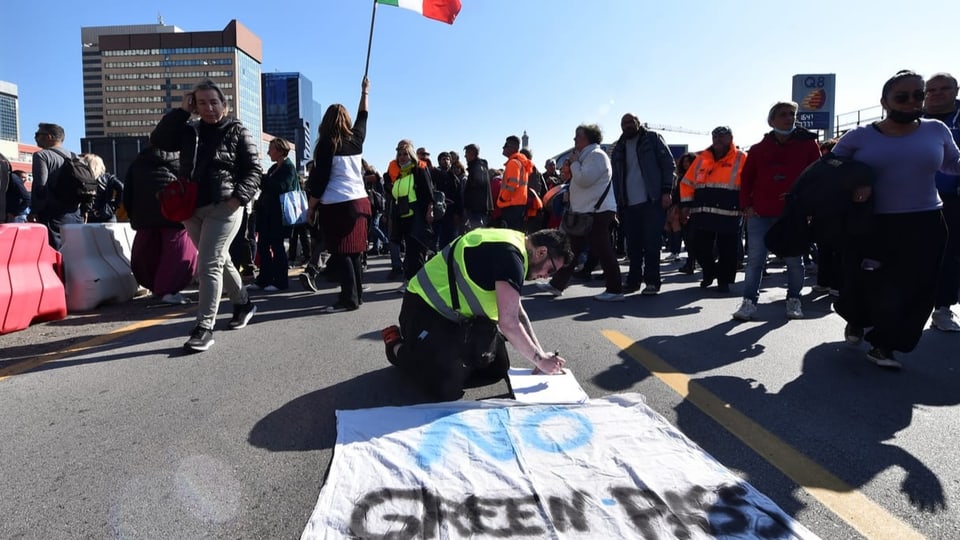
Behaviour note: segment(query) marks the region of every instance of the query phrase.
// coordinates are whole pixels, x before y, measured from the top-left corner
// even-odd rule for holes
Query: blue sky
[[[398,139],[408,138],[436,153],[476,142],[492,166],[503,162],[499,152],[506,135],[528,133],[537,164],[570,146],[576,125],[597,122],[610,142],[618,137],[620,115],[632,111],[644,121],[707,132],[717,125],[731,125],[738,145],[750,146],[767,131],[766,112],[774,102],[791,98],[791,77],[802,72],[837,74],[836,113],[878,105],[881,84],[897,70],[908,68],[927,75],[940,70],[960,75],[960,1],[822,0],[788,3],[759,0],[696,1],[598,0],[587,2],[532,0],[462,0],[463,8],[453,27],[405,10],[379,5],[370,66],[370,117],[364,156],[384,170]],[[21,139],[30,143],[37,122],[56,122],[66,127],[68,147],[77,151],[83,130],[80,26],[154,24],[160,12],[166,23],[188,31],[221,30],[234,17],[263,39],[263,72],[300,71],[314,82],[315,99],[324,106],[341,101],[355,114],[367,45],[372,0],[290,0],[278,3],[163,0],[159,2],[100,0],[84,9],[64,0],[49,0],[39,14],[36,3],[14,2],[4,8],[4,31],[0,33],[0,79],[19,85]],[[663,131],[667,142],[701,148],[708,144],[708,137]]]

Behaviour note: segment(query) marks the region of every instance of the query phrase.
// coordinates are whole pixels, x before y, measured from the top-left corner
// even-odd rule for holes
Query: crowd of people
[[[300,283],[315,292],[322,278],[339,283],[340,295],[325,313],[359,310],[363,302],[363,271],[369,257],[390,257],[389,279],[401,281],[397,290],[404,295],[399,325],[383,331],[389,361],[407,371],[421,373],[413,358],[449,348],[455,334],[481,320],[499,322],[499,333],[540,370],[552,374],[565,362],[539,345],[519,300],[523,278],[550,278],[535,283],[536,291],[560,297],[574,278],[590,279],[599,264],[605,286],[597,301],[620,302],[631,292],[650,297],[661,293],[663,256],[686,275],[701,271],[700,288],[730,295],[739,269],[745,272],[734,319],[746,321],[757,317],[761,283],[773,253],[786,265],[785,317],[800,320],[805,273],[817,268],[816,290],[836,296],[837,311],[847,323],[843,336],[851,343],[870,342],[867,358],[882,367],[900,368],[895,352],[913,351],[930,316],[936,329],[960,333],[960,321],[952,310],[960,292],[960,139],[960,105],[956,78],[941,72],[925,80],[914,72],[899,72],[880,91],[885,118],[826,142],[797,124],[798,104],[788,101],[775,102],[765,119],[770,131],[749,148],[736,145],[731,127],[715,127],[709,148],[674,157],[663,137],[630,113],[622,115],[619,138],[605,152],[601,128],[588,123],[575,127],[573,151],[560,163],[547,159],[542,173],[515,134],[504,138],[502,167],[491,166],[472,142],[459,151],[441,151],[435,167],[428,150],[405,138],[396,143],[396,155],[382,173],[362,158],[367,127],[369,82],[364,78],[355,120],[344,105],[332,104],[324,115],[306,179],[300,177],[289,155],[291,143],[274,138],[267,152],[274,165],[264,174],[251,133],[233,117],[220,89],[208,80],[198,85],[158,125],[123,182],[106,172],[98,156],[80,155],[103,185],[89,206],[51,198],[50,179],[75,156],[62,149],[63,129],[53,124],[39,125],[32,194],[12,180],[7,190],[7,221],[37,220],[47,225],[55,248],[62,224],[115,220],[121,205],[137,232],[133,265],[138,281],[167,303],[189,302],[180,292],[196,275],[199,285],[197,322],[185,347],[204,351],[213,344],[213,326],[223,288],[234,305],[230,328],[246,327],[257,310],[247,290],[277,291],[289,287],[288,267],[305,264]],[[453,397],[470,376],[503,374],[504,343],[487,343],[465,356],[463,367],[429,383],[438,396]],[[165,220],[151,194],[178,177],[193,179],[199,187],[194,216],[180,223]],[[306,224],[283,223],[280,196],[302,189],[308,194]],[[253,268],[253,252],[231,259],[231,244],[254,240],[259,266],[252,283],[244,287],[241,272]],[[430,345],[406,336],[439,333]]]

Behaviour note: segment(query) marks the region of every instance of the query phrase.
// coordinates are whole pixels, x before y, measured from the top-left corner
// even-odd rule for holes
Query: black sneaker
[[[195,351],[206,351],[214,344],[213,331],[204,327],[197,325],[190,334],[190,338],[184,343],[184,348]]]
[[[641,295],[647,296],[651,296],[659,294],[660,290],[660,285],[649,284],[642,290]]]
[[[844,332],[844,337],[846,342],[851,345],[858,345],[862,342],[864,335],[864,329],[862,328],[856,327],[848,323],[845,327]]]
[[[233,315],[229,323],[229,327],[232,329],[241,329],[247,326],[250,321],[257,310],[256,304],[255,306],[249,299],[246,304],[235,305],[233,309]]]
[[[881,367],[892,369],[901,369],[902,366],[900,362],[895,359],[892,351],[881,347],[873,347],[867,354],[868,360]]]
[[[316,283],[316,270],[308,266],[298,277],[301,284],[304,289],[313,292],[317,292],[319,288]]]

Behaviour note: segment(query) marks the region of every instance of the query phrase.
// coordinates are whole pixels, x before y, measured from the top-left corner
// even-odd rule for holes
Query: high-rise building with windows
[[[122,174],[132,158],[131,151],[138,151],[165,112],[181,106],[183,95],[201,80],[210,79],[221,88],[231,109],[229,114],[240,119],[258,142],[262,134],[260,67],[262,59],[262,41],[237,20],[231,20],[222,31],[185,32],[175,26],[165,25],[162,20],[156,25],[81,27],[85,124],[86,137],[81,141],[81,150],[101,154],[110,169]]]
[[[0,140],[15,143],[19,142],[18,86],[12,83],[0,81]]]
[[[317,129],[318,105],[313,99],[313,83],[301,73],[288,73],[266,73],[262,75],[263,125],[264,131],[272,135],[286,139],[295,144],[297,156],[291,156],[298,169],[302,170],[306,162],[311,159]]]
[[[9,160],[14,161],[18,160],[19,123],[18,106],[18,88],[15,84],[0,80],[0,153]],[[5,185],[1,178],[0,185]],[[0,216],[1,223],[4,217]]]

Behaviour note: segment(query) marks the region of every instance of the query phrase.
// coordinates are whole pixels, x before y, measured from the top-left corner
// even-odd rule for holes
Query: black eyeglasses
[[[894,103],[900,104],[904,104],[911,100],[911,99],[916,102],[921,102],[925,99],[925,94],[923,90],[916,90],[911,93],[898,93],[893,96]]]
[[[549,260],[551,266],[551,270],[549,274],[552,276],[553,275],[558,271],[558,269],[555,264],[553,259],[548,256],[548,260]]]

